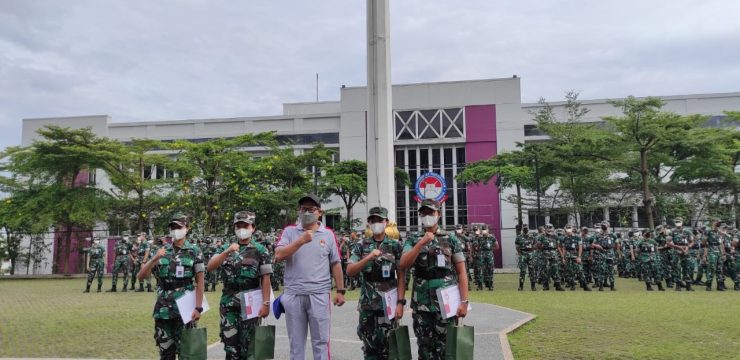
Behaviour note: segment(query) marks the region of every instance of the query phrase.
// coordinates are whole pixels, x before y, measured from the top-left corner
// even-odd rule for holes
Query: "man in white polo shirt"
[[[333,303],[337,306],[343,305],[345,292],[340,258],[336,238],[332,230],[326,227],[319,221],[322,211],[319,198],[312,193],[299,199],[299,224],[286,227],[283,231],[275,250],[275,261],[286,261],[284,279],[285,289],[281,299],[282,306],[284,307],[292,360],[300,360],[304,359],[307,332],[310,327],[314,360],[330,359],[330,348],[329,344],[331,323],[330,318],[330,301],[332,284],[329,269],[338,288]]]

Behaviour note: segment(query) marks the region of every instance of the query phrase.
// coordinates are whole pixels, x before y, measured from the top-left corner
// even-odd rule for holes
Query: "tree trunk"
[[[72,227],[68,222],[66,225],[65,238],[64,245],[65,243],[64,256],[64,266],[63,273],[68,275],[69,271],[69,263],[71,252],[71,243]]]
[[[522,204],[521,187],[519,183],[515,183],[517,200],[517,213],[518,223],[520,227],[521,228],[523,224],[523,221],[522,216],[523,218],[522,209]]]
[[[652,196],[650,192],[649,185],[649,177],[647,157],[647,149],[641,149],[640,154],[640,172],[642,183],[643,200],[643,204],[645,208],[646,213],[648,222],[648,226],[650,229],[654,228],[653,207],[653,201]]]

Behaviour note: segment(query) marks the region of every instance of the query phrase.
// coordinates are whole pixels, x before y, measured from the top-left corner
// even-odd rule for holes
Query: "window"
[[[447,109],[432,109],[408,111],[400,111],[394,112],[394,132],[396,140],[442,139],[443,138],[464,138],[465,134],[464,127],[464,108],[449,108]]]

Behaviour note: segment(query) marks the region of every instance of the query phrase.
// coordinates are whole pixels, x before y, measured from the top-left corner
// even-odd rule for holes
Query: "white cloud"
[[[267,115],[280,113],[282,102],[311,101],[315,95],[315,72],[320,73],[320,99],[338,99],[340,85],[364,85],[366,81],[365,58],[365,1],[356,0],[233,2],[195,1],[75,1],[7,0],[0,2],[0,132],[0,147],[19,144],[21,118],[94,114],[109,114],[116,121]],[[535,101],[541,96],[558,101],[568,89],[582,90],[582,98],[590,98],[737,91],[740,78],[740,22],[736,21],[740,3],[724,1],[493,1],[489,0],[447,1],[409,0],[391,2],[392,75],[395,83],[420,82],[522,76],[522,101]]]

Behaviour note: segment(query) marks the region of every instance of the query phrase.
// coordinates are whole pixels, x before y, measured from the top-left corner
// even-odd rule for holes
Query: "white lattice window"
[[[448,109],[424,110],[400,111],[394,112],[394,126],[395,140],[410,140],[431,139],[454,138],[465,138],[464,112],[462,108],[446,108]]]

